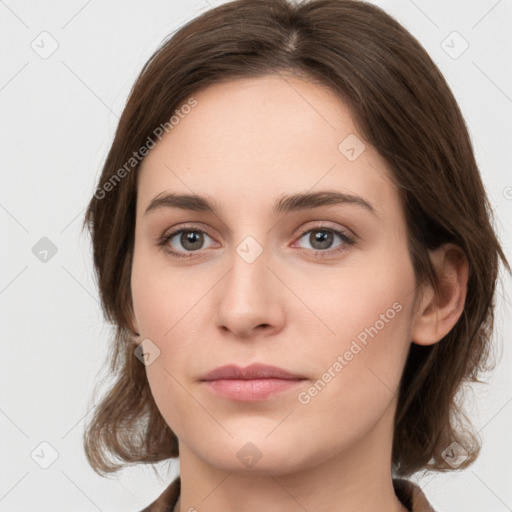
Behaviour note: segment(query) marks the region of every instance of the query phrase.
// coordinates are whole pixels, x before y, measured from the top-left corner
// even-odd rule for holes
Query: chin
[[[213,442],[204,447],[204,451],[198,446],[194,451],[204,460],[216,468],[229,472],[254,475],[259,474],[267,476],[269,474],[275,475],[291,473],[316,464],[311,458],[317,458],[317,454],[311,457],[304,451],[304,445],[296,441],[290,436],[284,435],[288,442],[284,442],[282,438],[265,438],[270,430],[267,430],[266,434],[257,436],[247,432],[242,435],[236,435],[228,439],[226,434],[224,442]]]

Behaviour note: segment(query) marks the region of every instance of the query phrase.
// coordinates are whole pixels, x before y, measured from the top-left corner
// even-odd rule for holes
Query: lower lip
[[[217,394],[230,399],[242,401],[252,401],[265,400],[277,394],[294,388],[305,379],[296,379],[292,380],[275,378],[265,378],[263,379],[240,380],[230,379],[222,379],[210,381],[202,381],[208,386],[210,390]]]

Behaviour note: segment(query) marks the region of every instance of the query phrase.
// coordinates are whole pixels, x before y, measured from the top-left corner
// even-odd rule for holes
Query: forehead
[[[396,204],[398,200],[397,192],[391,183],[385,161],[359,134],[349,109],[330,89],[296,78],[271,75],[259,78],[240,80],[213,85],[193,95],[197,102],[145,157],[138,171],[138,216],[154,196],[166,191],[211,195],[228,208],[259,209],[272,204],[279,195],[326,188],[364,196],[378,208],[384,203]]]

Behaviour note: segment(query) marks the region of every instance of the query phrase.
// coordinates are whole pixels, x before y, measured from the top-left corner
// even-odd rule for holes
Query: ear
[[[420,304],[415,313],[412,326],[412,341],[419,345],[431,345],[439,341],[448,334],[460,317],[463,311],[467,292],[468,270],[468,262],[463,250],[455,244],[448,243],[429,253],[439,280],[439,296],[436,296],[432,285],[425,285]]]
[[[129,318],[129,327],[133,334],[133,335],[137,337],[140,336],[140,333],[137,321],[136,320],[135,315],[132,310],[130,313]]]

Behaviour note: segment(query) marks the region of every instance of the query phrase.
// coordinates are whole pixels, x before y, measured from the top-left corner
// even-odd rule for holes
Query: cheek
[[[198,417],[203,417],[204,411],[192,397],[190,377],[187,371],[198,367],[198,346],[205,333],[201,323],[203,318],[210,318],[204,311],[206,294],[218,279],[212,279],[210,284],[208,275],[204,275],[201,280],[190,279],[190,274],[180,273],[175,267],[170,274],[170,267],[156,266],[156,256],[145,255],[142,250],[139,255],[134,255],[131,280],[134,311],[142,339],[149,339],[159,349],[159,355],[152,363],[146,366],[147,379],[155,402],[162,415],[178,437],[185,436],[187,431]]]
[[[151,253],[148,249],[141,248],[139,252],[135,251],[131,277],[132,298],[134,311],[141,333],[144,337],[157,340],[161,343],[165,343],[170,337],[175,335],[175,331],[183,326],[194,324],[201,309],[201,301],[215,282],[214,275],[209,281],[209,275],[204,273],[200,279],[194,279],[189,269],[181,269],[171,266],[162,254]]]
[[[344,429],[355,436],[371,426],[384,412],[394,398],[397,391],[410,344],[410,332],[411,310],[415,280],[412,266],[406,254],[401,258],[397,253],[394,258],[383,258],[364,265],[356,265],[341,278],[339,273],[322,292],[309,293],[310,304],[315,304],[320,318],[324,319],[334,333],[323,337],[321,344],[322,350],[315,353],[318,371],[317,380],[302,396],[299,401],[310,411],[304,412],[313,421],[336,430],[342,417]],[[331,415],[325,415],[326,408],[335,412]]]
[[[184,364],[178,360],[174,360],[174,350],[171,357],[164,349],[159,358],[155,360],[152,364],[146,367],[146,373],[152,396],[162,416],[173,431],[180,438],[186,436],[187,430],[196,422],[198,417],[203,417],[205,411],[199,407],[199,403],[192,398],[191,390],[188,383],[184,379],[177,369]]]
[[[370,259],[361,257],[358,261],[352,260],[350,266],[333,268],[312,278],[304,273],[294,281],[298,295],[302,297],[316,317],[317,332],[324,332],[323,343],[327,347],[329,339],[338,348],[342,348],[356,337],[364,344],[365,340],[376,338],[392,341],[402,331],[402,337],[407,337],[407,327],[410,320],[410,305],[414,297],[415,279],[413,268],[407,254],[402,255],[395,253],[386,258],[384,253],[380,252]],[[391,348],[383,342],[373,348],[377,351]],[[318,319],[324,324],[325,329],[319,324]]]

